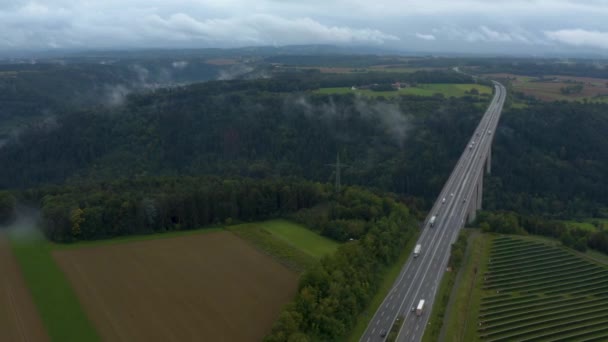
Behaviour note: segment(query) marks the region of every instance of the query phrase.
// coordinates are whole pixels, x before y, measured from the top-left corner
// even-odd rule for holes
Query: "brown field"
[[[54,257],[73,285],[84,308],[105,341],[259,341],[269,332],[283,305],[293,298],[297,289],[297,275],[266,255],[262,254],[230,232],[211,232],[180,237],[54,251]]]
[[[0,341],[47,341],[49,340],[39,315],[33,303],[31,296],[27,289],[15,258],[12,254],[7,239],[0,232],[0,270],[1,274],[0,281]]]
[[[608,79],[591,78],[587,77],[561,76],[552,75],[544,76],[545,80],[541,81],[535,77],[507,74],[490,74],[489,76],[501,79],[509,79],[513,86],[514,90],[519,91],[545,101],[562,100],[581,100],[586,98],[593,101],[595,97],[603,97],[608,96],[608,87],[607,85]],[[572,82],[583,83],[583,90],[579,93],[566,95],[561,93],[560,89],[573,84]]]

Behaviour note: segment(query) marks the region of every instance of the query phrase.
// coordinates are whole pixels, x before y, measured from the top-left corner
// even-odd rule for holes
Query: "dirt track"
[[[10,247],[5,236],[0,232],[0,341],[28,341],[32,342],[36,341],[48,341],[47,335],[31,297],[27,289],[16,261],[10,250]]]
[[[204,234],[120,244],[56,251],[53,255],[72,283],[83,306],[105,341],[259,341],[267,334],[282,308],[295,294],[297,286],[297,275],[228,232],[216,232]]]

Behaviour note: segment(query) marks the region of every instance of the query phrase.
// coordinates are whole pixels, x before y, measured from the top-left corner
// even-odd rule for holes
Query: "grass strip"
[[[45,326],[52,341],[68,342],[99,341],[99,336],[83,310],[78,299],[66,278],[53,259],[51,253],[51,245],[45,241],[42,236],[24,239],[11,235],[11,248],[19,264],[28,287]]]

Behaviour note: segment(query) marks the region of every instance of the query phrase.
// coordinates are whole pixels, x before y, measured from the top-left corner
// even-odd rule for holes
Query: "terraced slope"
[[[496,237],[493,243],[487,271],[484,275],[482,300],[478,318],[478,336],[480,340],[496,342],[507,341],[608,341],[608,268],[575,255],[566,249],[538,242],[512,237]]]

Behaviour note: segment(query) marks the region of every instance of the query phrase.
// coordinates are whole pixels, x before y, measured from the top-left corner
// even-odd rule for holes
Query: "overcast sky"
[[[592,52],[608,55],[608,1],[599,0],[348,0],[44,0],[0,0],[0,51],[31,49],[56,49],[174,47],[228,47],[262,45],[318,44],[365,45],[408,51],[536,54],[561,52],[565,53]]]

